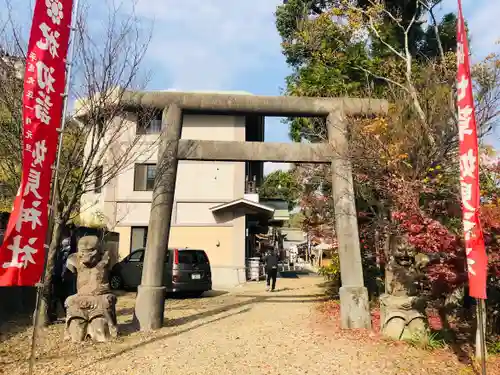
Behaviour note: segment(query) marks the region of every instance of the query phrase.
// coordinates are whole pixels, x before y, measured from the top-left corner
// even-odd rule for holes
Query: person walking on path
[[[271,250],[265,258],[265,262],[267,277],[267,286],[266,290],[269,291],[269,290],[274,291],[276,286],[276,282],[278,269],[278,258],[275,252]]]

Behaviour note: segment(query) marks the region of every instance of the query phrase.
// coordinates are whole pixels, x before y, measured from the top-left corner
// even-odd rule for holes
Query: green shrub
[[[319,275],[323,276],[327,282],[326,285],[326,295],[331,298],[337,298],[339,291],[341,283],[340,282],[340,264],[338,254],[334,254],[331,262],[328,266],[322,267],[318,270]]]
[[[488,340],[487,345],[487,350],[489,354],[496,355],[500,355],[500,336],[498,336]]]
[[[444,339],[440,337],[438,332],[429,333],[431,332],[426,332],[421,334],[415,334],[412,338],[407,341],[411,346],[430,351],[443,348],[447,345]]]
[[[320,267],[318,271],[319,275],[323,276],[327,281],[335,281],[339,279],[340,279],[340,263],[339,259],[338,254],[333,254],[331,262],[328,266]]]

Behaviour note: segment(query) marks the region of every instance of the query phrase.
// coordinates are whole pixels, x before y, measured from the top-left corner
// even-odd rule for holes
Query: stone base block
[[[385,294],[380,297],[381,333],[387,337],[396,340],[415,340],[424,339],[428,330],[427,322],[425,312],[425,300],[421,298],[413,296],[396,296]]]
[[[354,286],[346,286],[340,288],[339,293],[341,305],[341,327],[345,329],[356,329],[360,328],[369,329],[371,328],[371,316],[369,306],[369,301],[367,288]]]

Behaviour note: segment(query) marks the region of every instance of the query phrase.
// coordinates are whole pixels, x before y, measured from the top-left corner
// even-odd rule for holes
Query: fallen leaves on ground
[[[480,364],[473,357],[470,346],[464,346],[460,348],[452,348],[450,345],[443,349],[437,349],[432,352],[412,347],[407,343],[403,341],[396,341],[385,338],[380,333],[381,325],[379,308],[375,308],[371,309],[372,330],[360,329],[355,329],[345,330],[340,327],[340,302],[335,300],[318,303],[317,310],[320,314],[318,322],[332,336],[339,339],[351,340],[358,345],[361,343],[376,346],[384,351],[400,351],[402,355],[408,356],[409,353],[414,356],[421,358],[421,366],[429,366],[429,369],[436,370],[436,365],[456,368],[457,375],[468,374],[477,374],[480,369]],[[435,311],[429,309],[428,314],[430,328],[433,330],[439,330],[443,329],[443,325],[439,316]],[[491,356],[488,360],[487,366],[488,374],[500,374],[500,356]],[[466,353],[453,353],[453,349],[461,349]]]
[[[211,297],[191,300],[167,301],[166,311],[167,323],[162,329],[151,333],[134,332],[129,328],[136,296],[132,293],[121,296],[118,301],[118,314],[122,336],[110,343],[94,344],[88,341],[83,344],[74,344],[62,341],[63,324],[56,324],[43,331],[37,346],[36,374],[73,375],[171,374],[196,375],[240,374],[259,375],[270,373],[283,374],[325,373],[335,375],[457,375],[474,374],[472,368],[460,363],[454,354],[445,350],[430,353],[399,342],[389,341],[380,336],[380,314],[376,309],[371,313],[374,331],[360,330],[340,330],[340,306],[334,301],[323,303],[323,290],[318,284],[319,279],[311,277],[302,279],[281,279],[279,293],[265,293],[265,285],[250,283],[229,293]],[[12,333],[0,337],[0,374],[18,375],[26,374],[31,334],[30,324],[13,328]],[[490,375],[500,374],[490,363]]]

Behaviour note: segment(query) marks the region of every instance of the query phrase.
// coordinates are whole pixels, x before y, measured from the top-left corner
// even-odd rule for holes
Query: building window
[[[156,164],[136,164],[134,174],[134,191],[152,191],[154,186],[154,182],[156,177]]]
[[[128,261],[131,262],[143,262],[144,255],[144,251],[143,250],[135,252],[128,257]]]
[[[148,233],[148,227],[132,227],[131,230],[131,240],[130,251],[132,252],[139,249],[144,249],[146,246],[147,237]]]
[[[137,135],[152,134],[159,134],[162,129],[162,111],[156,110],[152,111],[141,111],[138,116],[137,127]]]
[[[94,190],[95,193],[101,193],[102,189],[103,181],[103,166],[97,166],[95,170]]]

